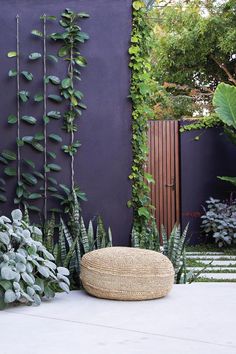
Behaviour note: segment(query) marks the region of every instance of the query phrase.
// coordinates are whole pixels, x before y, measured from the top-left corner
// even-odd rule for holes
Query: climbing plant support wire
[[[44,220],[47,220],[47,122],[45,118],[47,114],[47,84],[46,80],[47,76],[47,59],[46,61],[47,55],[47,43],[46,45],[47,34],[46,21],[47,17],[45,13],[43,16],[43,86],[44,84],[43,94],[44,98],[43,99],[44,109],[43,107],[44,127]]]
[[[17,92],[16,96],[17,102],[16,101],[17,107],[17,183],[19,186],[21,179],[21,161],[20,140],[20,97],[19,92],[20,94],[20,36],[19,34],[20,18],[18,14],[16,16],[16,50],[17,54],[16,56],[17,76],[17,89],[16,87]]]

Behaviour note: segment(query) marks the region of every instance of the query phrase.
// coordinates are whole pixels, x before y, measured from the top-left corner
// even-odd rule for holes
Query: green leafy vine
[[[68,108],[64,114],[64,121],[63,128],[70,136],[70,144],[62,146],[63,151],[70,156],[71,164],[71,190],[79,190],[75,186],[74,157],[81,145],[79,140],[74,138],[78,128],[75,120],[82,114],[82,110],[87,108],[82,102],[83,94],[76,87],[76,80],[81,81],[80,70],[81,67],[85,67],[87,63],[85,58],[81,54],[79,48],[82,43],[89,39],[88,34],[82,31],[80,26],[78,25],[78,21],[84,18],[88,18],[90,16],[85,13],[77,13],[67,8],[61,15],[60,25],[61,25],[64,31],[60,33],[54,33],[50,36],[53,40],[58,41],[62,44],[58,52],[58,56],[64,59],[68,64],[67,76],[61,81],[61,96],[68,101]]]
[[[152,207],[150,203],[150,188],[147,183],[153,182],[152,177],[145,173],[145,166],[147,159],[148,148],[147,145],[147,136],[148,122],[150,111],[147,101],[147,97],[149,93],[147,85],[150,77],[149,50],[150,29],[146,19],[146,6],[143,1],[133,1],[133,24],[131,40],[131,45],[129,49],[130,59],[130,67],[132,71],[130,94],[133,106],[132,119],[132,141],[133,161],[131,173],[129,177],[132,182],[132,200],[128,201],[128,206],[133,208],[134,214],[134,225],[137,231],[140,232],[149,226],[152,219]]]

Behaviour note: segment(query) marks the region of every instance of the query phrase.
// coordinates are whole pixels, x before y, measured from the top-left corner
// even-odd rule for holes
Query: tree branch
[[[212,55],[210,55],[210,58],[225,72],[227,76],[229,81],[233,83],[235,86],[236,84],[236,80],[233,76],[229,71],[224,63],[222,63]]]

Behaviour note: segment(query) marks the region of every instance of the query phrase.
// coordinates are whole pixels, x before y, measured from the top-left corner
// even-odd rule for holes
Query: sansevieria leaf
[[[236,129],[236,87],[223,83],[222,83],[218,85],[213,98],[213,104],[215,108],[215,110],[222,122],[229,126],[231,126]]]

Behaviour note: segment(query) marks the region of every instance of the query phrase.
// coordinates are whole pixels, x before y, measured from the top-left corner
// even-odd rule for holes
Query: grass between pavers
[[[207,278],[203,278],[200,277],[196,278],[194,282],[210,282],[214,283],[216,282],[225,283],[230,282],[228,283],[236,282],[236,279],[219,279]]]
[[[226,268],[227,269],[214,270],[214,268],[212,268],[208,267],[210,268],[205,268],[204,273],[222,273],[226,274],[230,273],[235,274],[236,272],[236,268],[235,266],[235,270],[229,270]],[[193,269],[188,269],[187,267],[187,271],[190,270],[188,271],[198,272]]]
[[[193,258],[195,259],[189,258],[187,258],[186,262],[186,266],[189,267],[205,267],[208,265],[200,261],[205,260],[203,259],[199,259]],[[228,259],[229,263],[228,265],[212,265],[210,259],[206,259],[206,261],[209,261],[209,267],[219,267],[219,266],[224,268],[225,267],[235,267],[236,269],[236,264],[230,264],[230,259],[229,261]],[[218,262],[218,259],[217,260]]]
[[[186,246],[186,251],[189,252],[203,252],[201,253],[210,252],[224,252],[225,255],[236,255],[236,245],[232,246],[220,248],[215,244],[199,244],[201,245],[190,246]]]

